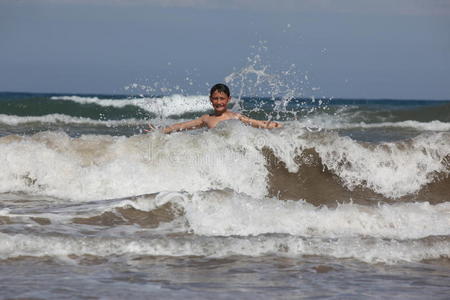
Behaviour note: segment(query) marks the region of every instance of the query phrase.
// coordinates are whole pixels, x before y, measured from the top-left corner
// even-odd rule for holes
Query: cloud
[[[266,11],[281,12],[285,11],[294,12],[308,12],[313,13],[317,12],[328,13],[346,13],[369,14],[408,15],[450,15],[450,0],[227,0],[125,0],[2,0],[3,2],[18,3],[48,3],[61,4],[84,5],[100,4],[103,5],[148,5],[162,7],[196,8],[211,9],[223,9],[257,11]]]

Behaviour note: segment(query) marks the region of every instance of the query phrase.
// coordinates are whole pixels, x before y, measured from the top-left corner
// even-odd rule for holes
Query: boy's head
[[[213,86],[210,91],[210,96],[212,96],[214,92],[221,92],[225,93],[229,98],[230,96],[230,91],[227,85],[220,83],[218,83]]]
[[[216,84],[211,88],[210,93],[210,100],[216,115],[220,115],[225,112],[227,111],[227,105],[231,98],[230,95],[230,91],[228,87],[224,84]]]

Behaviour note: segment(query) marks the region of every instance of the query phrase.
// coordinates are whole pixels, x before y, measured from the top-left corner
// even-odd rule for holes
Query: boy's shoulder
[[[203,120],[203,121],[211,118],[212,116],[213,118],[213,114],[206,114],[202,115],[199,119]]]
[[[243,116],[239,113],[231,111],[227,111],[228,117],[231,118],[238,119]]]

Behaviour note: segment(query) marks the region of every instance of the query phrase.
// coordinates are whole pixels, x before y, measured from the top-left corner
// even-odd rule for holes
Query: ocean
[[[210,130],[202,129],[165,135],[157,131],[147,133],[148,123],[161,127],[212,112],[207,95],[181,95],[151,96],[9,93],[0,93],[0,298],[5,299],[367,299],[448,299],[450,295],[450,101],[415,100],[237,97],[229,107],[253,118],[280,121],[284,128],[270,130],[253,128],[236,121],[227,121]]]

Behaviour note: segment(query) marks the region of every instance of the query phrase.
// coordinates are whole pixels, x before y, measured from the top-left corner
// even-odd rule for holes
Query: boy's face
[[[214,91],[210,97],[210,100],[214,110],[217,113],[222,113],[226,111],[228,103],[231,97],[227,96],[224,92]]]

